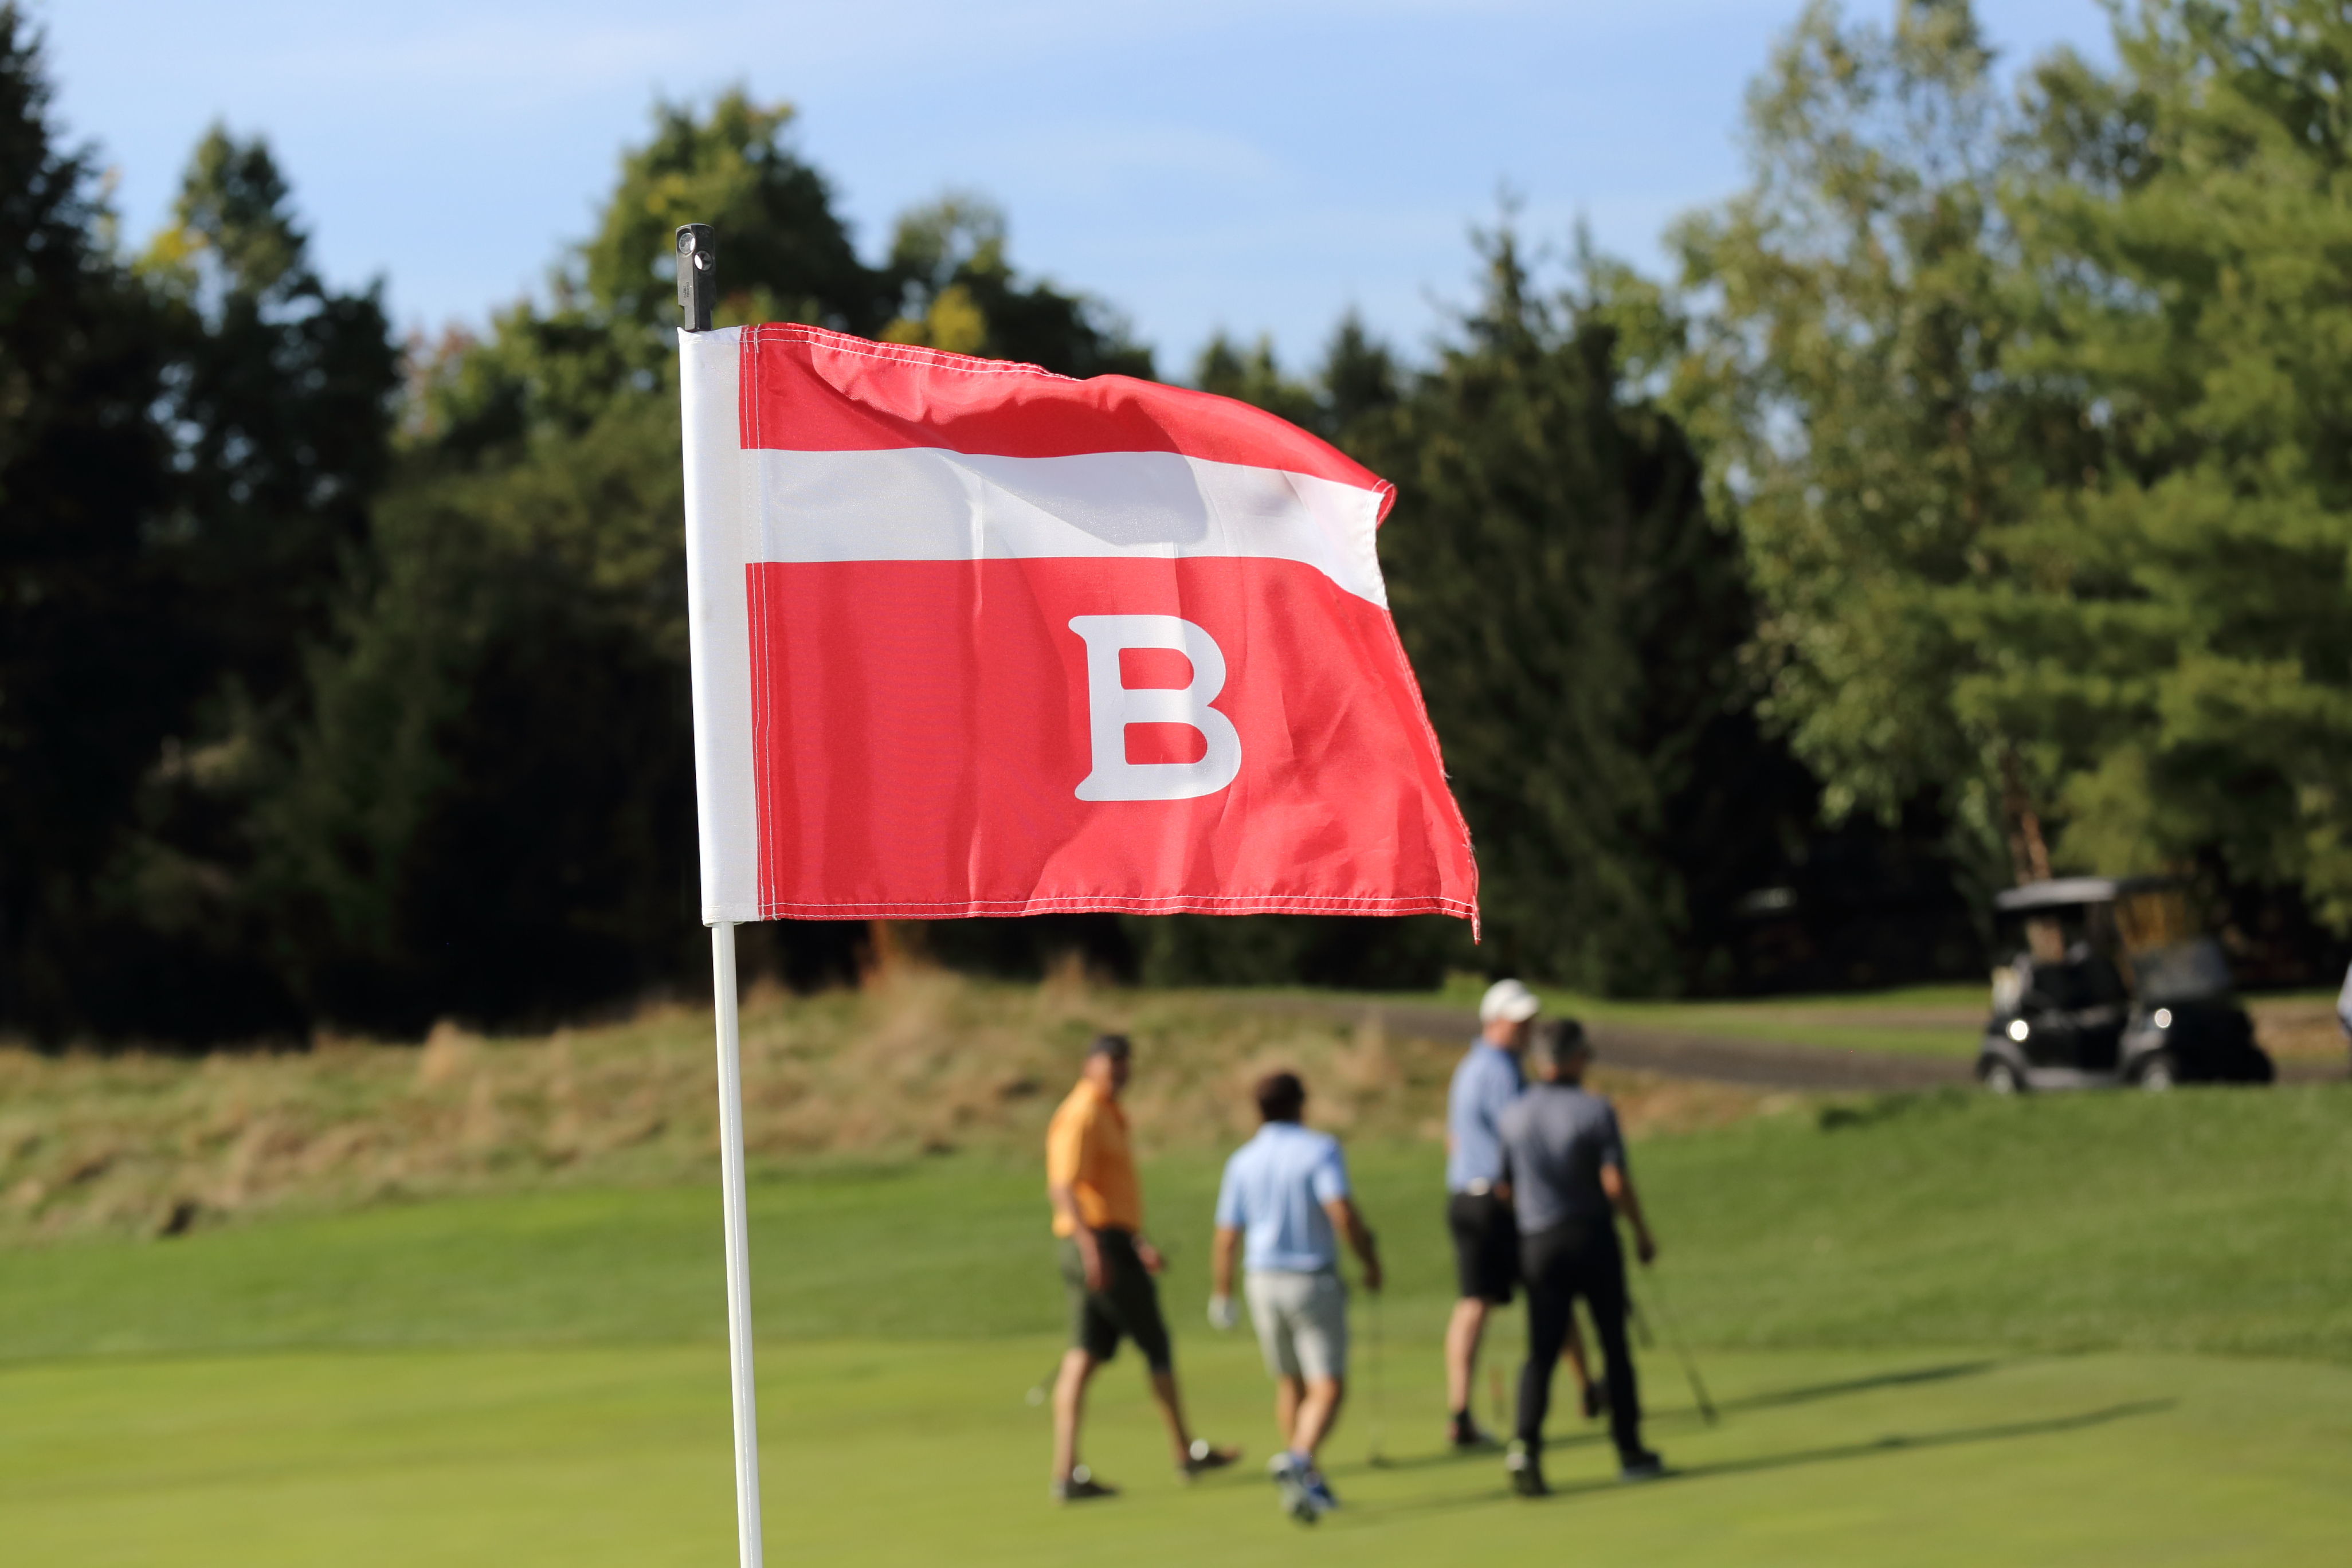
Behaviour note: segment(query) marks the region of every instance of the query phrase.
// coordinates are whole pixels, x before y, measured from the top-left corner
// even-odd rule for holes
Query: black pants
[[[1529,1355],[1520,1373],[1516,1434],[1533,1451],[1539,1450],[1554,1373],[1569,1333],[1574,1300],[1581,1296],[1587,1304],[1604,1360],[1612,1437],[1621,1457],[1641,1453],[1637,1383],[1626,1335],[1627,1301],[1622,1258],[1612,1220],[1571,1221],[1521,1237],[1521,1276],[1527,1298]]]

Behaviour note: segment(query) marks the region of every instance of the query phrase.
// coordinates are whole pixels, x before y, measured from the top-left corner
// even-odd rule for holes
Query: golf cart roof
[[[2049,879],[2006,889],[1995,895],[1994,907],[2000,912],[2018,912],[2111,902],[2126,894],[2175,885],[2175,879],[2159,876],[2144,876],[2120,879],[2081,877]]]

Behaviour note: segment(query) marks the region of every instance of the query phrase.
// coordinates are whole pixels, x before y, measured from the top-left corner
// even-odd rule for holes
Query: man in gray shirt
[[[1537,1080],[1497,1118],[1504,1172],[1520,1235],[1520,1271],[1528,1300],[1528,1356],[1520,1374],[1515,1437],[1506,1462],[1514,1488],[1524,1495],[1543,1495],[1542,1436],[1553,1373],[1571,1323],[1574,1300],[1584,1298],[1605,1359],[1611,1426],[1624,1480],[1648,1479],[1664,1473],[1660,1458],[1641,1444],[1638,1392],[1625,1331],[1628,1296],[1614,1216],[1622,1213],[1633,1228],[1637,1255],[1646,1266],[1657,1253],[1630,1179],[1615,1112],[1605,1100],[1584,1091],[1580,1081],[1592,1054],[1580,1025],[1566,1019],[1538,1029],[1528,1047],[1528,1066]]]

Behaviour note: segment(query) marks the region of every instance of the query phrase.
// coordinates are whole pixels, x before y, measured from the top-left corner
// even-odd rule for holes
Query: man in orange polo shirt
[[[1097,1367],[1115,1355],[1120,1338],[1131,1339],[1147,1360],[1153,1394],[1169,1428],[1178,1473],[1186,1479],[1234,1463],[1240,1451],[1193,1439],[1187,1429],[1172,1365],[1172,1351],[1152,1278],[1165,1266],[1160,1252],[1141,1237],[1142,1205],[1125,1118],[1117,1102],[1129,1077],[1131,1047],[1124,1036],[1104,1035],[1091,1043],[1079,1082],[1055,1112],[1047,1133],[1047,1184],[1072,1320],[1072,1344],[1062,1361],[1054,1393],[1055,1438],[1051,1494],[1056,1501],[1089,1500],[1118,1495],[1077,1460],[1077,1438],[1086,1389]]]

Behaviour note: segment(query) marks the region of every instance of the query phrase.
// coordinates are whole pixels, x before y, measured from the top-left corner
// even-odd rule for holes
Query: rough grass
[[[2347,1038],[2334,1011],[2335,991],[2281,994],[2249,1000],[2259,1044],[2280,1062],[2341,1063],[2347,1058]]]
[[[487,1040],[445,1024],[420,1045],[323,1039],[301,1053],[220,1053],[195,1059],[134,1053],[53,1057],[0,1048],[0,1243],[98,1231],[174,1234],[283,1208],[317,1212],[431,1196],[586,1185],[656,1185],[704,1179],[716,1162],[715,1073],[709,1012],[672,1006],[616,1026]],[[1441,1136],[1444,1090],[1461,1043],[1391,1037],[1370,1012],[1354,1023],[1253,1009],[1248,998],[1095,986],[1072,971],[1035,986],[994,985],[922,968],[900,968],[862,989],[797,997],[774,990],[754,992],[743,1009],[745,1140],[754,1160],[899,1159],[920,1153],[1032,1152],[1092,1036],[1108,1028],[1129,1033],[1139,1049],[1129,1107],[1145,1150],[1207,1149],[1243,1136],[1255,1122],[1247,1088],[1263,1071],[1287,1067],[1307,1077],[1316,1123],[1350,1135],[1432,1140]],[[1794,1100],[1740,1089],[1603,1074],[1635,1131],[1719,1125]]]
[[[1055,1353],[1056,1341],[766,1343],[760,1357],[767,1562],[1052,1568],[1415,1568],[1459,1561],[1632,1563],[1646,1568],[1972,1568],[1998,1564],[2338,1564],[2352,1521],[2342,1469],[2352,1378],[2345,1369],[2129,1355],[2021,1359],[1948,1351],[1717,1353],[1707,1362],[1723,1422],[1702,1426],[1664,1355],[1649,1360],[1655,1443],[1685,1474],[1645,1489],[1614,1486],[1604,1444],[1570,1422],[1549,1466],[1559,1495],[1540,1503],[1511,1500],[1496,1457],[1457,1460],[1434,1451],[1442,1401],[1433,1337],[1388,1342],[1387,1467],[1365,1463],[1374,1406],[1368,1394],[1349,1408],[1326,1456],[1344,1509],[1311,1532],[1282,1521],[1259,1468],[1272,1436],[1265,1383],[1247,1339],[1184,1328],[1179,1363],[1200,1426],[1250,1449],[1244,1471],[1185,1487],[1173,1479],[1137,1372],[1123,1360],[1097,1381],[1087,1457],[1127,1493],[1092,1510],[1045,1503],[1046,1421],[1021,1393]],[[171,1563],[177,1568],[703,1568],[734,1560],[724,1351],[709,1346],[247,1356],[0,1368],[0,1555],[14,1568]]]

